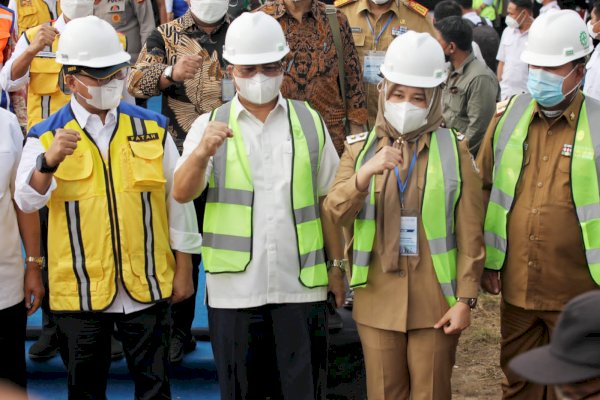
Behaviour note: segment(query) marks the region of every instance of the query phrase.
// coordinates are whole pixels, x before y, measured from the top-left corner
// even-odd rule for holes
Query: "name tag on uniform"
[[[354,33],[360,33],[362,32],[362,28],[358,27],[351,27],[351,32]]]
[[[399,25],[401,26],[393,27],[391,32],[392,34],[392,36],[396,37],[401,35],[407,32],[408,31],[408,27],[405,25]]]
[[[400,255],[409,256],[418,256],[418,216],[401,216],[400,237]],[[403,209],[403,213],[407,212]]]
[[[381,79],[382,79],[379,75],[381,66],[384,62],[385,56],[385,52],[381,51],[368,51],[364,59],[364,64],[363,68],[365,81],[370,84],[378,84]]]
[[[222,86],[222,101],[225,102],[232,100],[235,94],[235,87],[234,87],[232,79],[227,78],[223,78],[221,82]]]

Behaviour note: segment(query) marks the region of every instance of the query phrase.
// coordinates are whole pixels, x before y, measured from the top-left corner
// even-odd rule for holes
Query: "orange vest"
[[[0,5],[0,65],[4,64],[4,51],[7,45],[13,30],[14,16],[13,11],[7,8]]]

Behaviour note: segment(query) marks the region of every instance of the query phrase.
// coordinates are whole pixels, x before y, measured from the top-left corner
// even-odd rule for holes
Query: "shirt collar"
[[[288,13],[285,5],[284,0],[275,0],[270,6],[268,3],[267,7],[274,7],[273,11],[269,11],[268,13],[277,19]],[[320,15],[321,11],[319,5],[319,1],[315,0],[312,0],[310,12],[314,17]]]
[[[243,104],[239,101],[238,94],[236,94],[233,99],[233,103],[235,112],[235,118],[238,119],[240,114],[244,112],[250,115],[252,114],[242,105]],[[287,114],[288,107],[286,99],[280,93],[278,96],[278,100],[276,105],[271,112],[273,112],[281,107],[286,114]]]
[[[560,119],[565,119],[569,125],[570,129],[576,129],[577,126],[581,108],[584,98],[583,93],[579,90],[577,90],[577,94],[571,103],[561,115],[561,116],[552,122],[555,123]],[[534,111],[536,116],[539,118],[546,119],[546,118],[541,111],[540,105],[536,102]]]
[[[66,23],[64,19],[64,15],[62,14],[60,14],[60,15],[56,20],[54,23],[54,28],[61,32],[63,31],[66,25]]]
[[[471,52],[467,58],[465,59],[463,63],[459,68],[455,69],[451,66],[451,75],[453,75],[457,74],[462,75],[464,72],[464,70],[468,64],[470,64],[475,58],[474,54]]]
[[[370,0],[359,0],[358,11],[359,14],[365,12],[365,11],[371,14],[370,7]],[[393,0],[390,7],[386,12],[382,14],[382,16],[390,12],[390,11],[395,14],[397,18],[400,18],[397,4],[397,0]]]
[[[76,99],[75,93],[71,98],[70,104],[75,118],[82,129],[86,129],[86,126],[91,118],[92,114],[83,107]],[[108,111],[107,116],[105,122],[109,123],[117,120],[117,107]]]
[[[181,17],[181,25],[182,29],[186,31],[197,30],[201,30],[201,28],[197,26],[194,19],[192,15],[191,9],[188,9]],[[227,13],[222,23],[210,34],[215,34],[222,28],[225,23],[229,24],[231,21],[231,17]]]

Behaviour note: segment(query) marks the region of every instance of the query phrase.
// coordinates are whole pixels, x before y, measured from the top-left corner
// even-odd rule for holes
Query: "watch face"
[[[39,154],[36,160],[36,169],[41,172],[43,172],[43,161],[44,153],[40,153],[42,154]]]

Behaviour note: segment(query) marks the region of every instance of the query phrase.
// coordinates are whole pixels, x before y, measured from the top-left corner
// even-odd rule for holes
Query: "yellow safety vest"
[[[53,15],[47,4],[42,0],[16,0],[17,9],[18,25],[19,30],[18,34],[19,36],[24,32],[29,29],[43,24],[49,22],[53,19]],[[60,1],[57,1],[57,17],[61,14]]]
[[[0,6],[0,65],[4,64],[4,50],[6,47],[13,30],[14,15],[13,11],[1,5]]]
[[[486,268],[496,270],[502,269],[506,260],[508,244],[507,225],[513,205],[517,186],[521,176],[524,154],[523,146],[528,135],[530,122],[535,111],[535,101],[527,94],[512,97],[507,110],[498,122],[494,134],[493,147],[495,160],[492,189],[485,219],[484,234],[486,246]],[[600,163],[600,130],[600,102],[592,98],[586,98],[582,104],[573,145],[570,177],[573,199],[582,234],[590,274],[596,283],[600,286],[600,183],[599,179]]]
[[[245,271],[252,258],[252,245],[254,188],[242,134],[238,124],[233,102],[228,102],[212,112],[211,119],[227,123],[233,131],[233,138],[221,146],[213,158],[213,169],[210,177],[204,221],[203,245],[202,250],[205,270],[210,273],[232,273]],[[304,286],[311,288],[328,285],[328,279],[324,251],[324,243],[317,192],[317,179],[323,147],[325,142],[323,124],[319,114],[306,103],[294,100],[287,100],[293,148],[291,199],[298,251],[299,279]]]
[[[66,157],[54,175],[57,185],[49,200],[48,249],[48,262],[50,297],[50,308],[54,311],[100,311],[110,307],[117,293],[117,280],[121,281],[129,296],[140,303],[152,303],[171,296],[175,262],[170,246],[163,166],[163,159],[167,120],[164,116],[123,102],[118,108],[118,124],[110,142],[108,159],[104,160],[94,140],[78,125],[69,103],[45,121],[32,128],[28,136],[38,138],[46,150],[54,141],[54,131],[59,128],[73,129],[80,133],[81,139],[74,154]]]
[[[447,129],[441,129],[431,134],[421,216],[432,258],[434,269],[442,292],[449,306],[453,306],[456,302],[457,250],[455,227],[455,211],[461,194],[462,184],[458,144],[454,133]],[[376,233],[375,186],[375,176],[369,183],[369,196],[365,197],[365,202],[354,223],[353,267],[350,287],[364,287],[367,283],[370,260]],[[356,171],[375,155],[377,146],[377,132],[373,128],[357,159]]]

